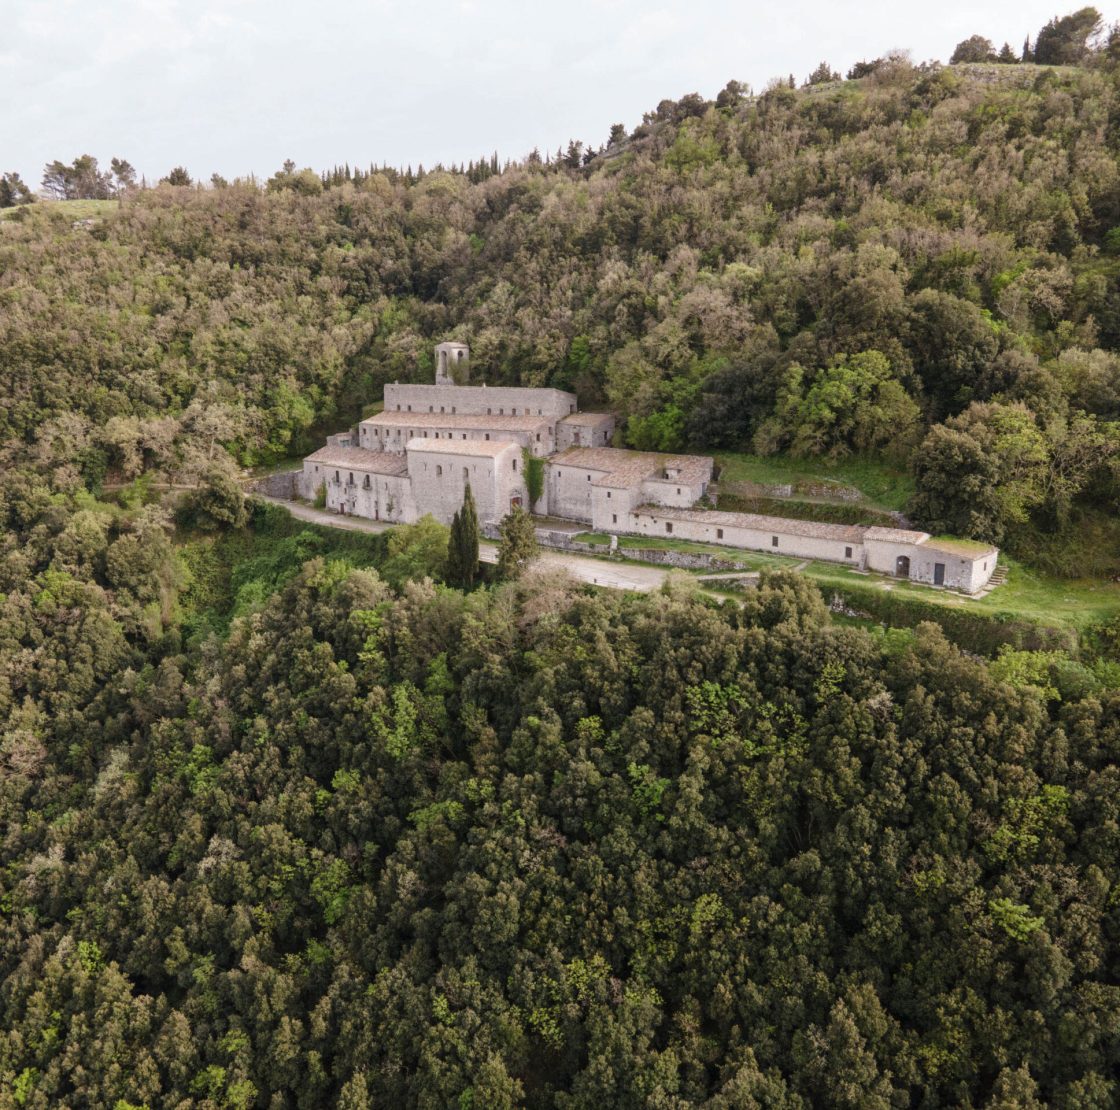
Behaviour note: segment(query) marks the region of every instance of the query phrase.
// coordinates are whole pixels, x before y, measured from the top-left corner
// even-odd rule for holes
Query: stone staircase
[[[1006,583],[1008,579],[1008,567],[1004,564],[998,564],[987,585],[993,588]]]

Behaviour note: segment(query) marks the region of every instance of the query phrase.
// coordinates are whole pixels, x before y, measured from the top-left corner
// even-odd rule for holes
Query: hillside
[[[920,466],[912,515],[927,528],[999,541],[1053,569],[1078,573],[1078,536],[1100,530],[1117,508],[1116,422],[1120,412],[1120,195],[1117,72],[1102,60],[1096,68],[992,66],[914,68],[896,60],[861,80],[797,90],[664,101],[635,131],[583,166],[580,157],[464,173],[326,175],[280,173],[260,188],[145,190],[87,227],[42,204],[2,224],[0,362],[10,391],[0,435],[38,441],[35,453],[80,459],[82,480],[193,466],[197,441],[226,443],[243,463],[272,459],[306,448],[317,430],[354,418],[388,380],[428,376],[432,340],[452,334],[470,341],[477,370],[491,381],[571,386],[586,404],[612,404],[628,419],[627,440],[638,447],[741,449],[827,459],[874,455]]]
[[[601,151],[417,173],[285,170],[263,184],[142,189],[118,201],[34,203],[4,212],[0,229],[0,1110],[292,1108],[872,1107],[1109,1108],[1120,1100],[1120,628],[1114,583],[1053,578],[1120,573],[1120,67],[1102,50],[1085,66],[865,64],[858,79],[666,101]],[[456,578],[447,529],[429,518],[376,535],[314,527],[242,495],[241,468],[277,465],[378,404],[386,381],[430,378],[433,341],[466,339],[482,381],[571,387],[584,405],[617,408],[629,445],[715,452],[730,483],[855,483],[869,513],[901,509],[934,532],[992,540],[1015,552],[1012,583],[977,603],[827,567],[800,574],[764,555],[758,588],[720,598],[681,574],[650,596],[600,590],[507,561]]]

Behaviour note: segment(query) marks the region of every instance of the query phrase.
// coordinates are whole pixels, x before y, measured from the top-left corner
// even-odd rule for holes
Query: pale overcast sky
[[[134,0],[0,0],[0,98],[0,170],[16,169],[36,188],[46,161],[89,152],[103,161],[122,155],[153,180],[182,163],[197,177],[271,174],[287,157],[320,170],[336,163],[397,165],[467,160],[497,150],[503,159],[521,157],[535,146],[552,151],[573,137],[599,146],[616,120],[632,128],[661,99],[695,91],[711,98],[733,77],[761,89],[771,77],[793,73],[800,81],[824,58],[838,70],[896,47],[910,49],[915,59],[947,59],[957,41],[975,32],[1018,49],[1050,16],[1076,9],[1083,0],[943,0],[934,4],[887,0],[853,4],[832,0],[557,0],[546,5],[529,0]]]

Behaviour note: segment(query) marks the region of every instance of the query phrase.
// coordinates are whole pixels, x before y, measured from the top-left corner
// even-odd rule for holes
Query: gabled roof
[[[571,447],[547,460],[554,466],[569,466],[600,473],[600,477],[593,481],[594,485],[616,488],[632,488],[645,481],[677,482],[682,485],[697,486],[710,479],[714,461],[708,457],[654,453],[604,447]],[[679,470],[680,475],[671,479],[665,475],[666,469]]]
[[[574,426],[596,428],[615,424],[615,418],[613,414],[609,413],[579,412],[562,417],[557,423]]]
[[[495,458],[511,448],[521,452],[521,446],[513,440],[497,440],[491,441],[438,439],[417,437],[409,440],[407,447],[407,454],[431,454]]]
[[[741,527],[774,534],[833,540],[855,545],[862,542],[866,529],[861,526],[825,523],[764,515],[710,510],[698,510],[671,508],[653,505],[641,505],[634,512],[653,516],[661,520],[679,520],[724,527]]]
[[[548,417],[533,415],[493,415],[442,413],[418,413],[390,411],[378,414],[361,422],[362,426],[373,428],[430,428],[490,431],[512,431],[533,432],[548,426],[550,422]]]
[[[867,540],[916,545],[923,543],[931,538],[928,533],[920,531],[899,529],[879,526],[872,526],[864,528],[864,535]]]
[[[404,475],[407,471],[407,463],[403,455],[388,452],[372,451],[357,447],[348,447],[326,446],[306,457],[304,461],[322,465],[385,475]]]

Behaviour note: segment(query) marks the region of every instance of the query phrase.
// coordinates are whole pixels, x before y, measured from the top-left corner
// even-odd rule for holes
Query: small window
[[[666,533],[672,533],[673,529],[673,526],[671,522],[666,522],[665,529],[666,527]]]
[[[515,457],[512,461],[512,468],[515,473],[518,468],[517,464],[517,460]]]
[[[407,404],[407,411],[410,412],[412,411],[410,403],[408,406]]]
[[[462,474],[465,481],[469,478],[469,468],[465,466],[462,469]]]
[[[606,497],[607,499],[611,499],[611,491],[608,490],[606,493]]]
[[[340,475],[338,471],[336,470],[335,474],[334,479],[336,483],[340,482]]]
[[[429,413],[435,412],[434,411],[434,407],[430,405],[429,408]]]
[[[366,474],[363,484],[363,488],[367,490],[371,489],[371,483],[370,476]]]
[[[487,415],[491,415],[492,414],[492,410],[489,406],[487,409]]]
[[[540,432],[536,433],[536,442],[540,442],[541,441],[541,437]]]
[[[454,414],[457,412],[456,406],[452,406],[451,413]]]
[[[772,536],[771,543],[772,547],[779,547],[779,540],[778,536]]]
[[[717,539],[723,539],[724,533],[722,528],[717,528]]]
[[[677,495],[680,495],[681,493],[681,488],[677,486],[676,491]]]
[[[499,410],[499,415],[504,415],[504,407],[500,407]]]
[[[589,473],[586,480],[589,482],[591,481],[591,476]]]
[[[485,440],[489,441],[490,439],[490,434],[488,433],[484,433],[484,436]]]
[[[400,412],[401,411],[401,407],[399,403],[398,403],[396,407],[396,411]]]
[[[612,514],[612,523],[617,523],[617,514]]]
[[[462,433],[461,437],[462,441],[467,439],[467,435],[466,433]]]
[[[436,476],[442,476],[443,471],[442,466],[437,464],[436,469]]]
[[[445,411],[445,407],[443,406],[441,406],[440,411],[442,415]]]
[[[845,558],[852,558],[853,550],[851,546],[845,546]]]
[[[515,416],[517,415],[517,411],[516,407],[515,407],[511,409],[511,413],[514,417]]]

